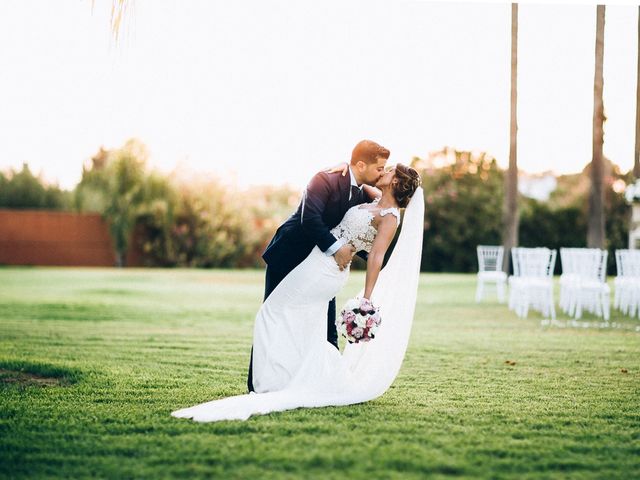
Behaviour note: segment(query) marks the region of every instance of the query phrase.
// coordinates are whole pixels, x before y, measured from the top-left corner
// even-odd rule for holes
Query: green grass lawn
[[[262,298],[263,276],[261,271],[4,268],[0,270],[0,478],[169,478],[173,477],[276,478],[435,478],[448,476],[506,478],[640,478],[640,333],[634,330],[640,322],[613,315],[623,328],[543,327],[535,311],[524,321],[493,301],[474,304],[474,275],[422,275],[412,336],[400,375],[387,394],[368,404],[277,413],[240,422],[201,424],[168,416],[173,409],[244,392],[254,316]],[[356,294],[365,278],[361,272],[353,274],[337,305]],[[25,373],[60,379],[53,385]]]

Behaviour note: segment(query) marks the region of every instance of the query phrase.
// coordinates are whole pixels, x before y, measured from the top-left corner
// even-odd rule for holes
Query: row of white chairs
[[[477,249],[479,266],[476,302],[482,301],[488,285],[495,285],[499,302],[503,302],[505,285],[509,285],[509,307],[520,317],[527,317],[529,309],[537,310],[546,318],[556,319],[554,296],[553,275],[556,261],[557,251],[546,248],[513,248],[511,252],[513,264],[514,275],[508,277],[502,270],[505,249],[501,246],[493,246],[479,245]],[[560,309],[575,319],[581,318],[584,311],[588,311],[608,321],[610,317],[610,290],[606,282],[606,271],[607,251],[598,249],[561,248],[560,253],[563,273],[560,278]],[[615,303],[640,315],[640,254],[636,264],[638,275],[632,280],[628,277]]]
[[[614,281],[614,308],[619,309],[623,314],[635,317],[640,317],[640,250],[636,250],[620,249],[615,252],[617,275]]]

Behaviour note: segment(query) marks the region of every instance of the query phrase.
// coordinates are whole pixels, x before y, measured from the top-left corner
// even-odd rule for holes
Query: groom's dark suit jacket
[[[348,202],[351,189],[350,176],[339,173],[319,172],[314,176],[304,192],[303,197],[297,209],[278,229],[262,256],[266,263],[272,268],[289,272],[304,260],[316,245],[324,252],[337,240],[328,231],[339,223],[350,206],[356,205],[369,200],[364,194],[352,203]]]
[[[349,208],[371,200],[364,192],[350,201],[351,182],[349,174],[344,176],[340,173],[319,172],[311,180],[296,211],[280,226],[262,256],[267,264],[265,284],[265,300],[285,276],[303,261],[316,245],[324,252],[335,243],[336,238],[328,232],[339,223]],[[335,298],[328,303],[327,320],[327,341],[338,347],[338,340],[335,322],[336,311]],[[253,392],[252,375],[252,361],[251,359],[248,377],[248,390]],[[359,255],[366,259],[366,252],[358,252]]]

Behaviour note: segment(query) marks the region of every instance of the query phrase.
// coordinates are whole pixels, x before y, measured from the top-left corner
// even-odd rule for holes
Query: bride
[[[172,412],[172,416],[203,422],[226,420],[245,420],[253,415],[306,407],[340,406],[364,402],[377,398],[387,390],[397,375],[404,357],[415,309],[422,244],[424,203],[419,174],[412,168],[399,164],[383,175],[376,185],[374,202],[351,207],[338,225],[330,231],[334,236],[352,244],[356,251],[363,250],[369,252],[365,284],[361,297],[369,300],[380,309],[382,322],[374,340],[366,343],[346,344],[343,354],[326,340],[326,303],[338,293],[347,281],[349,269],[340,270],[334,259],[315,247],[304,261],[288,274],[267,298],[257,313],[254,331],[253,364],[253,384],[256,392],[212,401]],[[406,207],[402,227],[392,254],[385,268],[381,269],[384,256],[400,223],[400,208]]]

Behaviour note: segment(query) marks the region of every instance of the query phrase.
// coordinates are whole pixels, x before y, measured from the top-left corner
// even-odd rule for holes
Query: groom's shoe
[[[338,343],[338,339],[337,328],[335,323],[336,317],[336,301],[334,297],[328,304],[327,321],[327,341],[339,349]]]
[[[251,350],[250,362],[248,372],[247,385],[248,393],[254,392],[255,391],[253,386],[252,377],[252,373],[253,353],[253,346]]]

